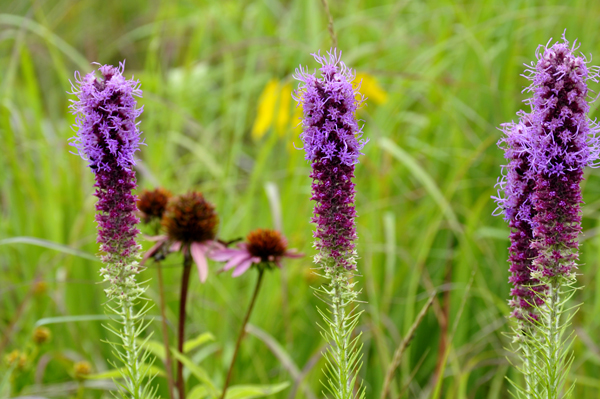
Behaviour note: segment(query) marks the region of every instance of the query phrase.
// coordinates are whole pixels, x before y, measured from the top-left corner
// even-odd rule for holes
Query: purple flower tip
[[[134,153],[139,150],[140,141],[139,137],[141,133],[135,120],[143,112],[142,108],[136,109],[137,102],[134,97],[141,97],[142,92],[139,88],[139,81],[128,80],[123,77],[124,63],[120,63],[118,68],[108,65],[103,65],[98,68],[101,75],[100,80],[95,76],[95,72],[89,73],[82,78],[78,71],[75,75],[76,83],[73,87],[73,93],[80,98],[70,106],[73,113],[77,115],[74,127],[78,130],[72,145],[76,147],[80,156],[87,161],[92,171],[105,170],[117,166],[123,169],[130,169],[135,164]]]
[[[307,160],[312,161],[319,159],[334,160],[338,163],[350,166],[356,164],[362,149],[369,139],[362,139],[362,127],[359,127],[355,116],[355,112],[362,102],[362,96],[352,84],[355,76],[354,72],[341,61],[341,53],[333,49],[324,56],[319,53],[313,55],[316,61],[320,64],[321,79],[301,67],[297,69],[294,78],[301,82],[293,97],[297,102],[303,106],[303,132],[300,136],[303,142]]]

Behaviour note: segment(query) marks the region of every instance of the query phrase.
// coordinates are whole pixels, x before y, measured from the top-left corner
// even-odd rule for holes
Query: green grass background
[[[360,325],[364,341],[362,374],[369,398],[377,398],[392,355],[434,288],[440,291],[404,357],[393,384],[394,398],[509,398],[506,376],[518,378],[507,361],[507,263],[508,229],[501,217],[492,217],[494,186],[504,157],[495,144],[502,134],[496,128],[523,107],[523,64],[532,62],[537,45],[559,39],[565,28],[569,40],[579,39],[583,53],[600,55],[599,1],[504,1],[421,1],[329,0],[345,63],[376,78],[390,96],[386,104],[370,104],[359,113],[370,141],[356,171],[358,227],[363,314]],[[0,241],[15,237],[36,237],[95,254],[93,176],[68,145],[74,118],[68,111],[70,84],[74,71],[90,72],[90,62],[115,63],[126,58],[126,73],[140,79],[144,93],[141,129],[147,145],[140,151],[139,184],[143,189],[161,185],[177,193],[200,189],[217,207],[221,220],[219,234],[224,240],[244,236],[253,228],[275,226],[274,209],[281,205],[282,227],[291,245],[312,256],[309,166],[300,151],[290,150],[292,140],[299,146],[299,129],[290,129],[283,138],[271,130],[260,141],[250,138],[260,92],[271,78],[289,81],[298,64],[317,67],[309,53],[331,46],[320,0],[208,1],[5,1],[0,4]],[[48,317],[102,314],[104,298],[98,275],[99,262],[34,245],[3,241],[0,250],[0,380],[9,372],[3,358],[14,349],[30,349],[33,327]],[[284,270],[268,274],[251,321],[280,344],[284,354],[276,357],[264,340],[248,334],[235,370],[234,384],[269,384],[292,380],[289,362],[302,369],[324,345],[316,327],[318,302],[309,286],[320,282],[310,274],[311,258],[286,262]],[[578,381],[574,398],[597,398],[600,394],[600,283],[598,279],[600,183],[599,171],[590,171],[584,184],[584,232],[582,238],[578,301],[585,302],[575,319],[575,360],[569,379]],[[202,286],[193,274],[188,337],[209,331],[217,338],[195,355],[216,382],[221,385],[256,275],[250,272],[237,279],[216,272],[218,266],[212,263],[209,281]],[[109,369],[110,350],[99,340],[107,335],[99,321],[70,321],[49,324],[53,337],[23,380],[45,394],[70,380],[73,361],[88,360],[96,372]],[[181,258],[172,257],[165,263],[168,318],[175,323]],[[306,374],[306,386],[297,392],[296,398],[321,397],[321,361]],[[148,295],[157,300],[156,272],[152,265],[142,276],[151,280]],[[87,388],[81,397],[109,397],[106,391]],[[160,326],[156,321],[149,327],[160,340]],[[37,280],[47,283],[46,291],[34,290]],[[276,188],[279,200],[269,200],[268,191]],[[158,379],[163,397],[167,395],[165,379]],[[272,397],[290,398],[290,388]],[[190,388],[198,382],[190,376]]]

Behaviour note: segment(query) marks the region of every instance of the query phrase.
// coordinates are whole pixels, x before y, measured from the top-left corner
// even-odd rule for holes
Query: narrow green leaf
[[[0,240],[0,245],[23,244],[27,244],[41,247],[58,251],[67,254],[80,257],[91,261],[100,262],[100,259],[92,254],[61,244],[57,243],[51,241],[33,237],[27,237],[24,236],[20,237],[14,237],[6,239]]]
[[[263,397],[275,394],[282,391],[287,388],[291,384],[288,382],[278,384],[270,385],[240,385],[232,386],[227,390],[226,399],[250,399]]]
[[[209,332],[204,332],[206,333],[201,334],[197,337],[188,341],[184,342],[183,349],[184,353],[188,353],[207,342],[214,341],[215,337]]]

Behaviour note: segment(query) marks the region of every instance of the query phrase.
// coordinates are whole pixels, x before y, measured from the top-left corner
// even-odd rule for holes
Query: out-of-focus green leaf
[[[96,380],[117,378],[121,378],[125,370],[125,366],[119,369],[115,369],[99,373],[91,374],[84,377],[87,379]],[[155,366],[150,366],[149,368],[150,374],[158,375],[159,376],[164,377],[166,376],[163,370]],[[149,365],[142,365],[142,369],[144,372]]]
[[[212,395],[216,395],[217,389],[215,385],[204,368],[196,364],[190,359],[175,349],[171,348],[171,351],[174,357],[178,360],[196,377],[204,384]]]
[[[201,334],[197,337],[188,341],[184,342],[183,350],[186,354],[198,347],[210,341],[214,341],[215,337],[209,332],[204,332],[206,333]]]
[[[270,385],[237,385],[231,387],[227,390],[226,399],[248,399],[264,397],[275,394],[284,390],[290,385],[288,381],[283,383]]]
[[[0,240],[0,245],[21,244],[26,244],[33,245],[62,252],[71,255],[76,256],[96,262],[100,262],[100,259],[92,254],[61,244],[47,240],[42,239],[33,237],[13,237],[6,239]]]
[[[196,385],[186,396],[187,399],[202,399],[208,396],[208,392],[207,388],[203,385]]]

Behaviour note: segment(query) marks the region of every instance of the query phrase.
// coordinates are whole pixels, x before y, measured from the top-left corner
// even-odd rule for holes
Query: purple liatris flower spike
[[[362,149],[368,140],[361,139],[362,133],[355,116],[355,112],[361,103],[360,95],[352,84],[354,73],[340,60],[341,54],[333,50],[326,56],[312,54],[320,65],[321,78],[309,73],[307,68],[296,70],[295,78],[301,82],[298,89],[294,94],[294,99],[302,105],[304,114],[302,119],[303,131],[301,135],[307,160],[312,163],[312,200],[316,201],[313,220],[317,226],[314,235],[317,240],[315,244],[322,256],[330,257],[334,264],[350,270],[355,269],[356,263],[354,252],[356,235],[355,229],[354,186],[354,168]]]
[[[580,205],[583,201],[580,188],[585,166],[597,166],[600,149],[597,136],[598,127],[586,117],[589,110],[587,80],[597,81],[598,69],[588,70],[585,58],[573,55],[576,47],[571,48],[565,38],[564,43],[558,43],[549,48],[545,47],[538,54],[538,64],[530,69],[532,84],[529,88],[534,94],[530,102],[532,109],[530,159],[531,166],[536,176],[534,192],[530,197],[536,211],[531,220],[534,242],[531,247],[539,253],[533,262],[534,274],[550,278],[559,274],[568,275],[576,269],[575,261],[578,257],[578,235],[581,230],[581,214]]]
[[[580,186],[586,166],[596,167],[600,151],[598,136],[598,126],[586,116],[589,110],[587,80],[597,82],[599,69],[587,67],[585,58],[574,54],[577,47],[569,45],[563,34],[563,43],[538,47],[537,62],[527,69],[527,78],[533,82],[526,90],[534,93],[533,97],[525,101],[531,108],[530,113],[519,112],[520,122],[504,125],[505,138],[501,140],[508,163],[503,169],[505,174],[499,184],[505,195],[496,200],[511,228],[510,263],[513,313],[520,321],[515,329],[515,342],[523,364],[519,369],[524,375],[525,387],[514,385],[518,397],[539,397],[540,392],[545,397],[558,398],[560,392],[566,392],[565,397],[569,397],[572,388],[564,388],[566,373],[573,359],[570,351],[572,335],[567,332],[572,316],[564,316],[572,310],[564,307],[575,291],[578,250],[578,236],[581,231],[581,208],[582,198]]]
[[[136,186],[134,153],[139,149],[140,133],[136,119],[142,112],[142,108],[136,108],[135,96],[140,97],[142,93],[138,81],[124,79],[122,74],[124,65],[120,64],[119,69],[109,65],[99,66],[100,78],[93,71],[82,78],[76,72],[76,83],[73,87],[73,93],[79,97],[71,106],[72,112],[77,115],[75,127],[78,131],[73,144],[95,174],[95,194],[98,198],[96,220],[98,224],[98,240],[102,254],[102,260],[105,265],[101,272],[105,279],[112,284],[106,293],[111,297],[119,295],[129,295],[130,288],[136,290],[135,275],[138,271],[137,262],[139,247],[135,240],[138,230],[135,226],[139,221],[135,214],[136,209],[136,197],[132,193]]]
[[[582,200],[579,184],[583,178],[584,166],[595,166],[599,156],[598,127],[586,116],[590,106],[587,101],[587,80],[597,81],[598,68],[587,69],[585,58],[573,54],[576,48],[571,48],[565,38],[563,43],[539,48],[537,54],[538,61],[528,69],[528,77],[533,83],[526,91],[533,91],[534,97],[525,101],[531,106],[530,114],[520,113],[520,123],[503,125],[506,137],[501,140],[505,148],[505,156],[510,162],[504,167],[505,175],[500,183],[505,195],[495,199],[512,229],[510,251],[511,275],[514,315],[522,319],[536,301],[539,306],[542,301],[534,292],[542,292],[546,287],[539,281],[559,275],[567,276],[575,270],[578,246],[578,235],[581,230],[580,204]]]
[[[106,328],[118,337],[119,342],[109,342],[116,356],[123,364],[119,371],[124,382],[117,385],[122,398],[140,398],[151,399],[156,396],[156,388],[149,383],[154,374],[141,366],[146,362],[152,363],[147,351],[138,343],[147,324],[142,323],[150,307],[144,304],[139,311],[133,305],[144,300],[142,296],[145,290],[135,279],[141,268],[138,262],[140,246],[136,242],[138,219],[136,215],[136,196],[131,193],[136,187],[134,154],[140,146],[140,133],[136,119],[142,112],[142,108],[136,108],[135,96],[140,97],[139,81],[128,80],[123,77],[124,64],[120,63],[119,68],[108,65],[99,66],[100,77],[93,72],[83,77],[76,73],[76,83],[73,87],[73,93],[79,97],[71,106],[72,112],[77,115],[75,126],[77,133],[73,143],[82,158],[87,161],[95,176],[95,194],[98,198],[96,220],[98,224],[98,237],[104,266],[101,270],[102,277],[111,284],[105,291],[112,303],[106,305],[107,312],[112,313],[111,320],[119,323]]]
[[[356,300],[358,294],[351,279],[356,266],[355,187],[353,182],[355,165],[367,140],[361,139],[362,133],[355,116],[356,110],[364,100],[352,83],[355,75],[340,59],[342,55],[334,49],[325,56],[313,54],[316,61],[321,65],[319,78],[301,67],[294,76],[300,82],[298,90],[294,94],[294,99],[302,106],[304,114],[302,119],[303,131],[301,135],[307,160],[312,163],[312,198],[316,203],[312,220],[316,225],[314,244],[318,252],[313,261],[323,270],[328,283],[317,289],[319,296],[328,304],[331,314],[326,316],[321,310],[324,319],[323,335],[327,342],[335,342],[328,351],[329,373],[327,387],[335,397],[343,399],[364,398],[364,389],[354,390],[354,379],[360,367],[360,348],[357,344],[359,338],[350,338],[358,323],[360,312],[356,313],[350,305]]]

